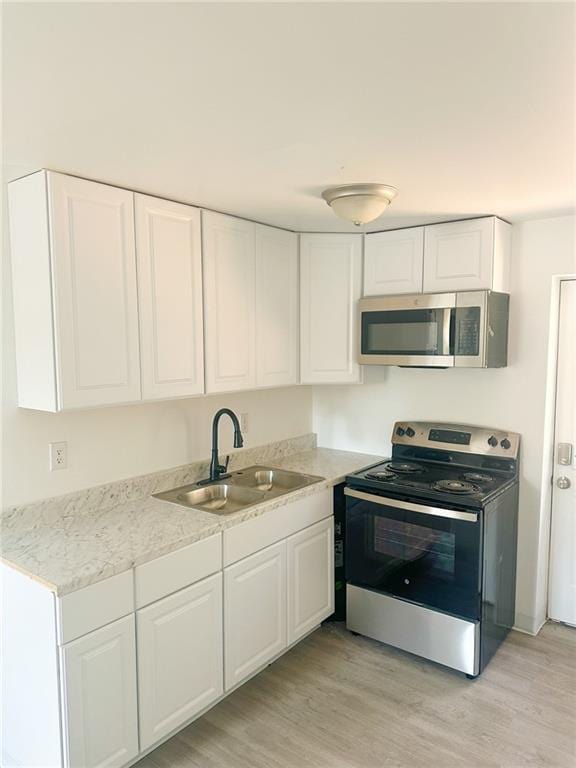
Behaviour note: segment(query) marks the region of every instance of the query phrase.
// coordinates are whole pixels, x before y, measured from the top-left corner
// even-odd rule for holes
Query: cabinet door
[[[361,267],[362,245],[361,235],[339,235],[308,234],[301,236],[301,255],[300,268],[301,290],[301,325],[300,329],[301,359],[301,383],[335,383],[356,382],[360,380],[360,367],[357,363],[357,304],[361,291]]]
[[[58,378],[60,407],[66,409],[138,401],[140,397],[140,379],[133,192],[60,174],[48,173],[48,184],[51,215],[52,256],[54,273],[56,347],[58,358]]]
[[[282,541],[225,569],[224,575],[225,657],[225,689],[230,690],[279,653],[286,647],[286,543]]]
[[[256,382],[255,349],[255,227],[253,223],[232,217],[203,211],[204,300],[206,336],[206,389],[207,393],[254,388]]]
[[[142,389],[143,399],[182,397],[199,394],[204,391],[201,236],[200,211],[193,207],[142,195],[135,195],[139,312],[140,322]]]
[[[264,226],[256,226],[256,290],[257,386],[283,386],[297,383],[298,351],[298,251],[296,234]]]
[[[422,292],[423,277],[424,227],[418,227],[395,231],[367,234],[365,238],[364,279],[364,296],[412,293]]]
[[[484,218],[429,226],[425,227],[424,270],[424,279],[423,288],[424,292],[465,291],[492,288],[492,273],[494,246],[494,217]]]
[[[222,577],[219,573],[137,612],[139,705],[141,749],[146,749],[217,699],[223,693]]]
[[[334,612],[334,529],[333,518],[328,518],[294,535],[287,540],[288,623],[288,645],[294,642],[318,625],[326,618]]]
[[[138,754],[138,740],[134,617],[131,615],[63,646],[61,651],[65,720],[65,748],[68,768],[116,768],[124,765]]]

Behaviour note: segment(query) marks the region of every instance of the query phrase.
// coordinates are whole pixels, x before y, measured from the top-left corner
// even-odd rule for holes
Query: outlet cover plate
[[[50,443],[49,446],[49,466],[51,471],[66,469],[68,465],[67,456],[67,442],[63,441],[64,442]]]

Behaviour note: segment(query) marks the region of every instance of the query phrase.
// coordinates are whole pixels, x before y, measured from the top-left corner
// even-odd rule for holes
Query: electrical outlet
[[[241,413],[240,416],[240,424],[241,430],[243,433],[247,433],[249,428],[249,422],[248,413]]]
[[[67,442],[49,443],[49,466],[51,471],[66,469],[68,465],[67,462]]]

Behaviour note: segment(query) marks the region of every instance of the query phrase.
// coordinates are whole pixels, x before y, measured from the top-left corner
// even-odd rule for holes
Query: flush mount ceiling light
[[[382,214],[397,194],[397,188],[388,185],[375,183],[366,183],[362,184],[348,184],[328,188],[322,192],[322,197],[339,217],[353,223],[357,226],[371,222]]]

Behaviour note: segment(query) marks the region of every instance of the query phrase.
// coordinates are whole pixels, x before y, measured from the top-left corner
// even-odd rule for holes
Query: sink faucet
[[[235,413],[231,410],[227,408],[222,408],[216,412],[213,419],[212,428],[212,445],[210,471],[210,476],[205,480],[199,482],[199,484],[203,484],[216,481],[228,477],[227,470],[230,456],[226,457],[225,464],[221,466],[218,454],[218,430],[220,418],[224,415],[228,415],[231,419],[234,427],[234,447],[239,448],[243,446],[243,438],[238,419]]]

